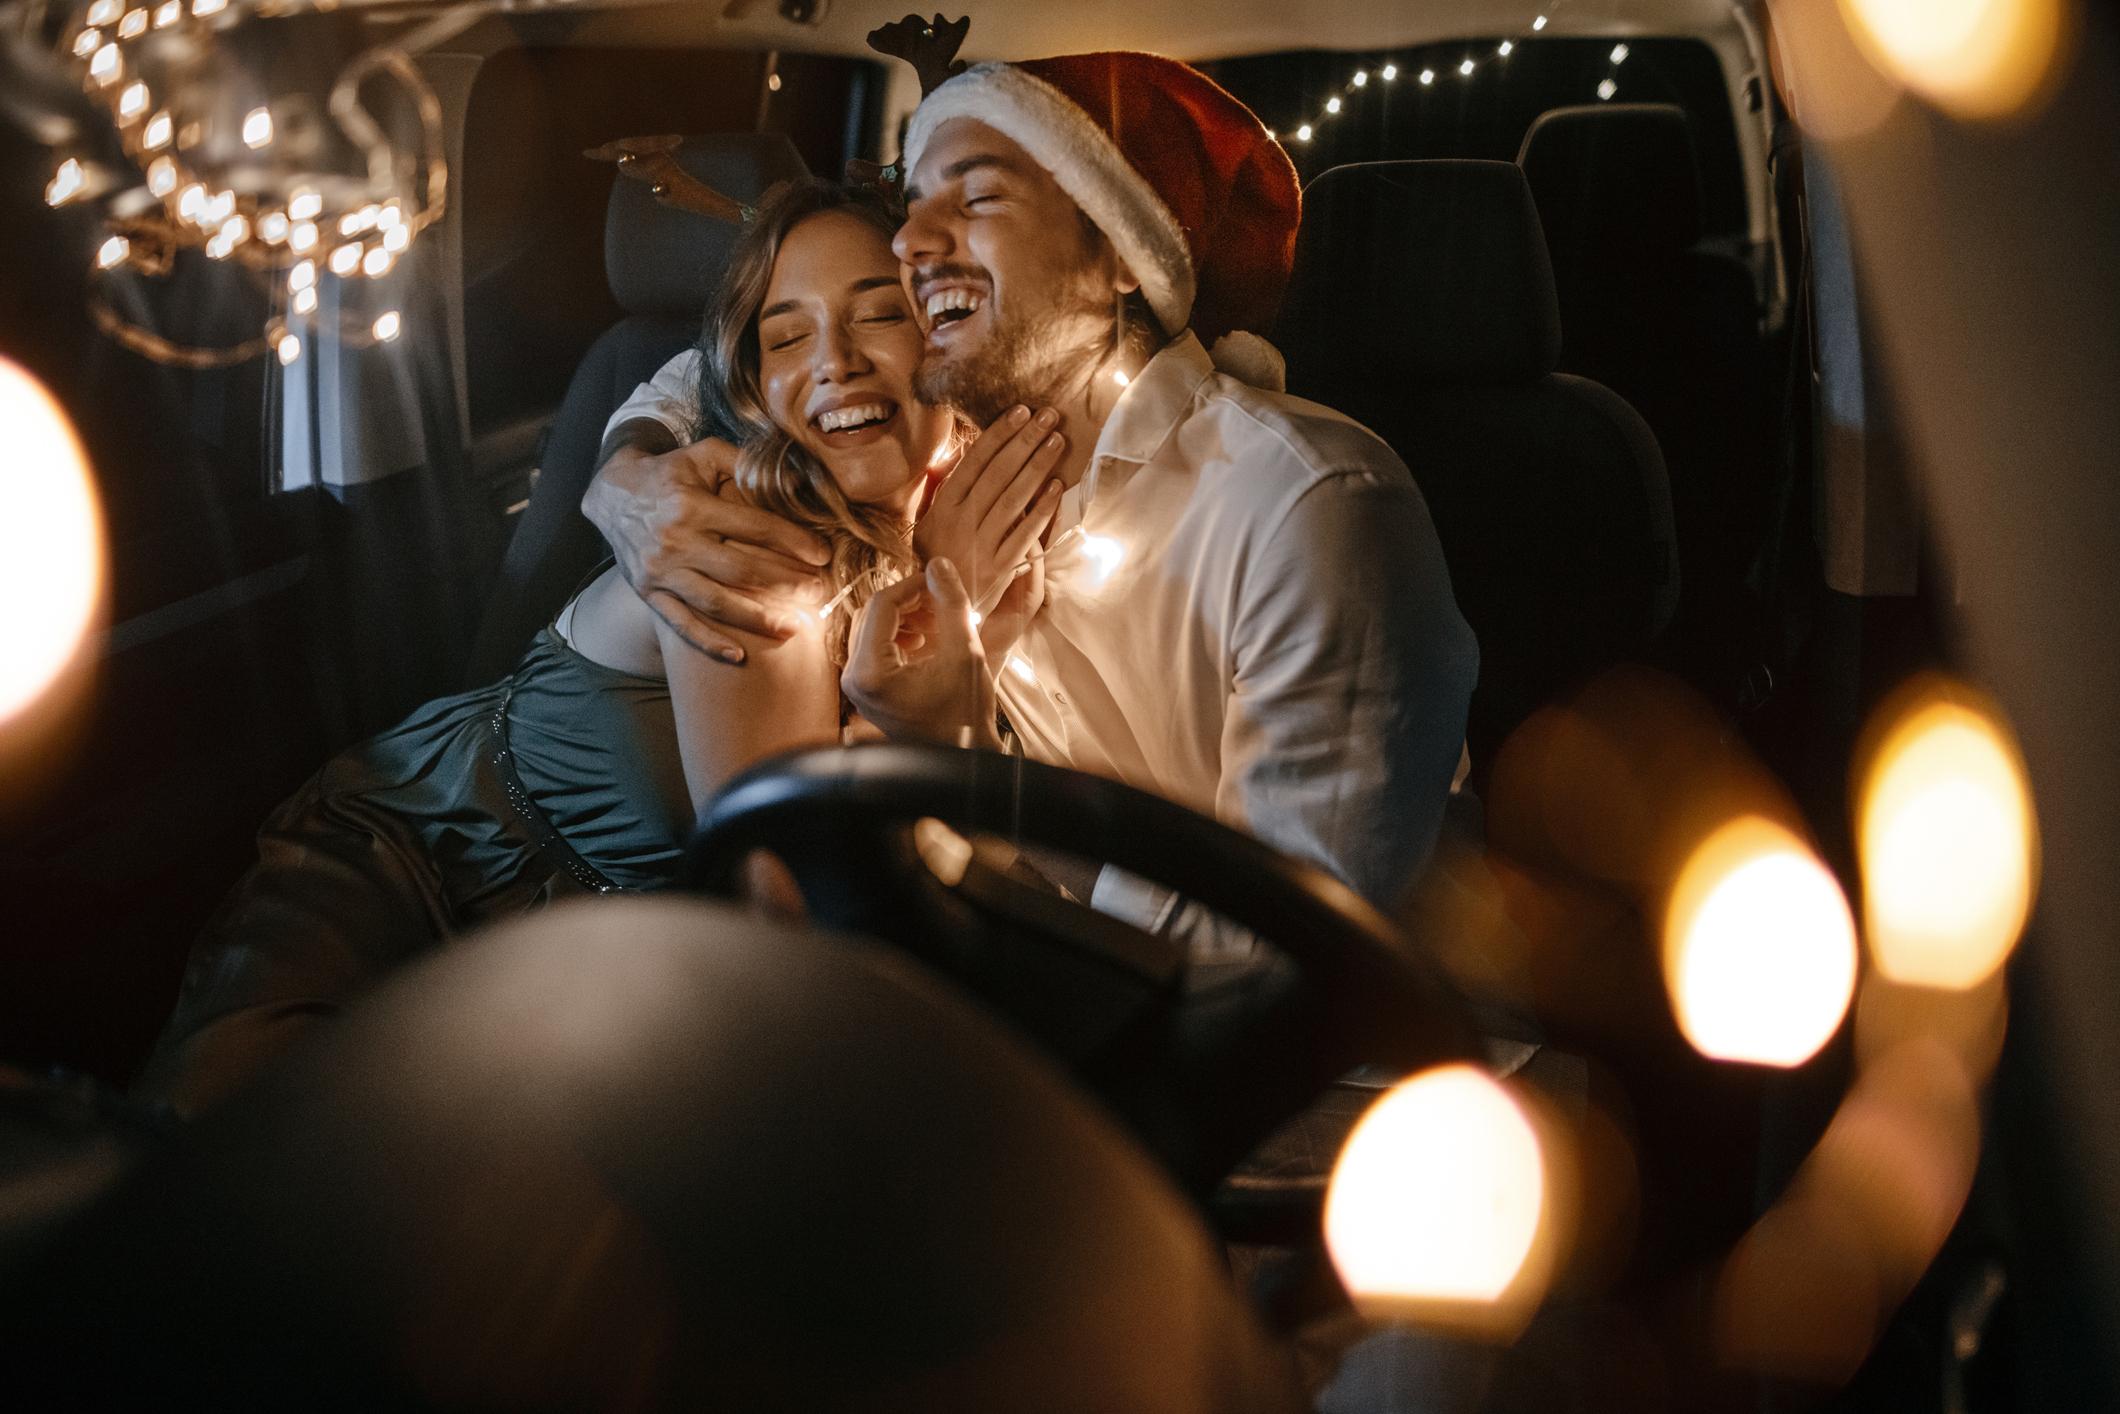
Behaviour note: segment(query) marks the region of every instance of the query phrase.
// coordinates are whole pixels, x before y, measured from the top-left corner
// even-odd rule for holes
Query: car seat
[[[1430,507],[1460,608],[1480,640],[1482,664],[1467,734],[1476,763],[1488,760],[1506,733],[1543,702],[1600,666],[1647,654],[1671,618],[1678,585],[1669,488],[1655,439],[1632,407],[1599,383],[1555,372],[1562,336],[1551,268],[1525,176],[1512,163],[1430,160],[1365,163],[1331,169],[1310,183],[1279,340],[1287,358],[1290,390],[1350,415],[1379,434],[1405,460]]]
[[[600,336],[583,357],[547,432],[536,485],[508,546],[467,666],[466,686],[488,682],[507,671],[538,629],[556,613],[606,551],[600,535],[578,511],[581,499],[594,473],[605,424],[615,409],[672,356],[696,342],[707,302],[718,285],[736,234],[729,225],[658,202],[645,183],[615,175],[606,217],[605,258],[608,287],[627,315]],[[675,155],[687,171],[738,200],[753,200],[773,183],[808,175],[802,160],[786,136],[744,132],[689,138]]]

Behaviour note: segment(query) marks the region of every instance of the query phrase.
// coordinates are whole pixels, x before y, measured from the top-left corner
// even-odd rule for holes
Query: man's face
[[[954,405],[983,426],[1017,403],[1035,406],[1063,403],[1113,345],[1121,296],[1138,285],[1067,194],[1018,144],[983,123],[959,117],[936,129],[907,185],[907,218],[894,243],[916,312],[926,328],[926,343],[914,387],[919,398]]]

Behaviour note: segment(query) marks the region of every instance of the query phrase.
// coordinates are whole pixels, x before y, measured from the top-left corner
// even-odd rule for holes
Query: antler
[[[664,135],[618,139],[584,153],[593,160],[616,162],[620,174],[650,184],[653,195],[663,204],[739,225],[749,218],[754,208],[726,196],[683,169],[673,155],[683,142],[679,135]]]
[[[867,46],[879,53],[904,60],[913,66],[920,80],[923,96],[967,67],[955,58],[969,30],[969,16],[950,22],[937,12],[930,21],[913,14],[872,31],[867,37]]]

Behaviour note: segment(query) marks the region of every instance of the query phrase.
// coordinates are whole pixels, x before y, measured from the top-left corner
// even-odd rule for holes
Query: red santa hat
[[[1044,167],[1105,235],[1136,278],[1152,311],[1169,334],[1189,327],[1216,350],[1216,362],[1250,382],[1272,383],[1278,358],[1259,336],[1271,326],[1289,278],[1300,214],[1300,187],[1292,161],[1248,108],[1200,72],[1177,61],[1146,53],[1106,52],[973,66],[934,88],[914,113],[905,139],[904,168],[910,172],[939,125],[960,116],[984,123],[1012,139]]]

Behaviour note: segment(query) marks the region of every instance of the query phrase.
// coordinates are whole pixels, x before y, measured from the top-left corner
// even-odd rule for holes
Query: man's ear
[[[1115,270],[1114,279],[1115,289],[1120,296],[1133,294],[1141,288],[1141,283],[1124,261],[1118,259],[1115,252],[1113,260]]]

